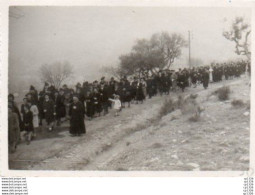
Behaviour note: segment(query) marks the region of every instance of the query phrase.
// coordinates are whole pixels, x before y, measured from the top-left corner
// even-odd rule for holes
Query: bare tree
[[[161,53],[163,54],[165,63],[164,66],[164,68],[169,69],[170,67],[177,58],[181,56],[183,47],[187,47],[187,43],[181,34],[174,33],[170,35],[166,32],[161,32],[163,33],[159,33],[152,35],[150,42],[151,42],[152,46],[158,48]]]
[[[250,46],[250,39],[249,39],[251,31],[251,26],[245,21],[243,17],[236,17],[234,22],[233,22],[231,27],[228,31],[224,31],[223,34],[224,37],[229,40],[234,42],[235,44],[235,53],[239,55],[245,55],[249,61],[251,57]]]
[[[41,79],[43,82],[47,82],[54,86],[58,89],[64,81],[65,81],[71,77],[73,73],[73,69],[71,65],[67,62],[62,63],[60,62],[56,62],[52,64],[45,64],[40,67],[40,73]]]

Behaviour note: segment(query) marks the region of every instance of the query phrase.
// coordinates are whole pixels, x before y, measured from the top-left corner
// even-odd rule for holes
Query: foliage
[[[181,56],[182,52],[182,48],[187,46],[187,44],[182,35],[175,33],[174,33],[170,35],[166,32],[162,32],[162,33],[159,34],[159,33],[152,35],[150,42],[151,42],[152,46],[157,48],[164,57],[164,63],[165,61],[164,68],[169,69],[172,64],[173,64],[174,60],[180,56]]]
[[[53,85],[57,88],[59,88],[64,81],[65,81],[72,76],[73,72],[73,69],[71,65],[67,62],[62,63],[60,62],[56,62],[52,64],[45,64],[41,66],[39,71],[40,71],[41,80],[44,82],[48,82],[49,84]]]
[[[231,27],[228,31],[224,31],[223,34],[224,37],[229,40],[235,42],[235,53],[239,55],[244,55],[250,60],[251,55],[250,48],[250,39],[249,39],[251,31],[251,26],[245,21],[243,17],[236,17],[234,22],[233,22]]]
[[[166,31],[161,33],[153,34],[149,40],[143,39],[137,40],[136,44],[133,46],[132,51],[128,54],[122,55],[119,57],[120,61],[120,68],[124,74],[129,75],[137,73],[142,74],[146,74],[144,73],[150,72],[154,74],[160,70],[165,69],[169,69],[173,62],[177,58],[181,55],[182,48],[187,46],[186,42],[183,37],[179,34],[173,33],[175,34],[169,35]]]

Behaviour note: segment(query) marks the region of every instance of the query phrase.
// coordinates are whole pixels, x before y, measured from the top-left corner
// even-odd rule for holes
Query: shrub
[[[180,105],[179,106],[181,110],[181,111],[183,114],[194,113],[196,112],[198,107],[198,103],[197,103],[196,99],[198,95],[197,94],[193,95],[195,94],[192,94],[190,95],[184,99]]]
[[[189,118],[189,121],[194,122],[195,122],[199,121],[200,117],[200,114],[197,113],[193,115]]]
[[[235,107],[242,107],[246,104],[241,100],[233,100],[231,103],[232,106]]]
[[[222,101],[224,101],[229,99],[230,89],[228,86],[224,86],[220,88],[215,91],[215,95],[216,93],[218,95],[218,99]]]
[[[165,100],[161,107],[159,111],[159,118],[160,118],[168,114],[169,113],[173,112],[176,108],[176,102],[171,98],[167,99],[165,99]]]

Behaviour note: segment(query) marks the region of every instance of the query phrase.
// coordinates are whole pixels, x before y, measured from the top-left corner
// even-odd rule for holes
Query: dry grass
[[[128,171],[128,170],[122,167],[119,167],[115,170],[118,171]]]
[[[234,100],[232,100],[231,105],[236,108],[239,108],[244,106],[245,104],[243,101],[238,99],[239,100],[236,99]]]
[[[163,145],[159,143],[155,143],[150,147],[153,148],[159,148],[163,147]]]
[[[229,86],[224,86],[216,90],[213,94],[217,95],[219,100],[222,101],[228,100],[229,98],[230,93],[230,89]]]
[[[189,121],[194,122],[198,122],[200,119],[200,114],[196,114],[192,115],[189,119]]]
[[[250,100],[249,102],[248,100],[246,109],[249,110],[250,110]]]
[[[176,109],[180,109],[182,114],[189,114],[193,115],[188,119],[191,121],[195,122],[199,120],[200,116],[200,114],[203,110],[199,104],[197,103],[196,98],[199,96],[196,94],[192,94],[185,98],[184,97],[180,95],[177,100],[177,101],[172,100],[174,99],[166,99],[161,108],[159,112],[159,118],[161,118],[166,115],[176,110]],[[176,118],[174,117],[170,120],[175,120]]]
[[[165,99],[165,100],[159,111],[159,118],[161,118],[166,115],[174,111],[176,108],[178,104],[178,101],[177,103],[171,98],[167,99]]]
[[[101,149],[101,153],[109,150],[112,146],[112,144],[110,143],[106,144],[104,144]]]

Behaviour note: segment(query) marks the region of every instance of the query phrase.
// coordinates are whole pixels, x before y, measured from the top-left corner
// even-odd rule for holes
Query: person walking
[[[85,111],[84,107],[80,101],[79,100],[76,94],[75,96],[74,94],[73,99],[73,103],[71,104],[69,113],[70,117],[70,129],[69,131],[72,136],[81,136],[81,135],[86,133],[86,129],[84,119],[85,115]]]

